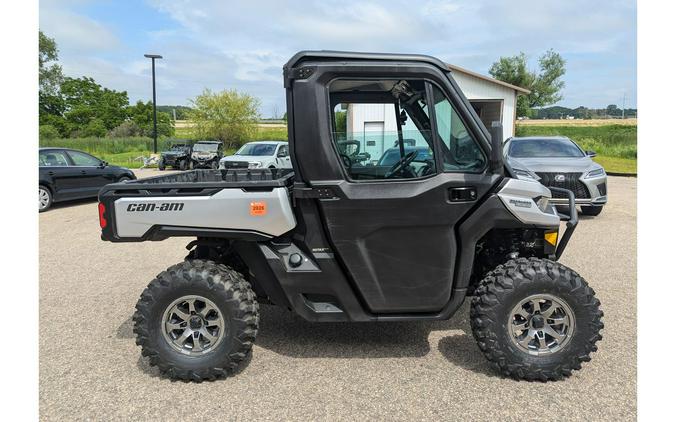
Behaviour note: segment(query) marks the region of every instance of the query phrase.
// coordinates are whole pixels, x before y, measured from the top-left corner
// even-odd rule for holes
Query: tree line
[[[575,108],[569,108],[560,106],[556,106],[537,109],[533,109],[529,116],[534,119],[560,119],[569,116],[579,119],[592,119],[619,118],[623,117],[628,118],[633,118],[637,117],[637,109],[632,108],[622,109],[613,103],[604,108],[589,108],[582,106]]]

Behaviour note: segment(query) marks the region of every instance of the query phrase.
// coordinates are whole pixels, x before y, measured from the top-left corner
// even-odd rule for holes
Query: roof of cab
[[[284,66],[285,70],[290,69],[305,61],[339,61],[352,60],[363,61],[372,60],[401,62],[414,61],[429,63],[447,72],[449,70],[446,64],[440,60],[432,56],[416,54],[371,53],[363,52],[353,52],[325,50],[313,51],[301,51],[295,54]]]

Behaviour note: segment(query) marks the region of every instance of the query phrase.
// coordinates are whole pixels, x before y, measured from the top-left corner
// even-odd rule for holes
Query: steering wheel
[[[411,164],[418,155],[418,151],[414,150],[404,156],[388,170],[385,174],[384,178],[389,178],[399,173]]]
[[[344,154],[339,154],[340,158],[343,162],[349,171],[350,170],[352,166],[352,162],[349,156],[348,156]]]

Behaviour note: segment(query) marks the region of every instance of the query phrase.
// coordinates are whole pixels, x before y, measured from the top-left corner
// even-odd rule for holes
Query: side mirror
[[[503,130],[501,122],[497,121],[493,121],[490,128],[491,146],[490,169],[494,174],[504,175],[503,143]]]
[[[101,161],[99,166],[100,168],[104,168],[109,165],[108,164],[106,161]]]
[[[589,150],[585,151],[586,155],[591,158],[596,156],[598,154],[594,151],[592,150]]]
[[[289,155],[285,152],[282,151],[278,152],[277,157],[279,158],[283,158],[288,156]]]

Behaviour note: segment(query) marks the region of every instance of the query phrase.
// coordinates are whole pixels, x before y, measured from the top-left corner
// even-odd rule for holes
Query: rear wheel
[[[131,178],[127,176],[123,176],[118,179],[118,182],[124,182],[130,180],[131,180]]]
[[[229,376],[249,354],[258,329],[258,304],[249,284],[240,274],[228,267],[210,261],[194,259],[175,265],[158,275],[143,292],[136,306],[136,311],[133,318],[137,344],[141,346],[143,356],[147,356],[151,365],[156,366],[170,378],[195,381],[220,378]]]
[[[187,162],[184,160],[180,160],[179,163],[179,168],[182,172],[183,171],[187,169]]]
[[[51,207],[52,203],[52,196],[51,192],[47,187],[40,185],[39,188],[39,212],[43,212],[47,210]]]
[[[161,157],[158,163],[158,170],[162,171],[165,170],[166,166],[165,167],[165,162]]]
[[[581,206],[582,213],[585,215],[595,216],[599,215],[602,211],[603,210],[603,206]]]
[[[562,379],[581,367],[581,363],[590,361],[590,353],[597,350],[595,343],[602,338],[599,332],[603,327],[600,303],[584,279],[572,270],[556,262],[535,258],[520,258],[499,266],[485,277],[477,289],[471,305],[471,327],[479,347],[493,367],[505,375],[517,379],[548,381]]]

